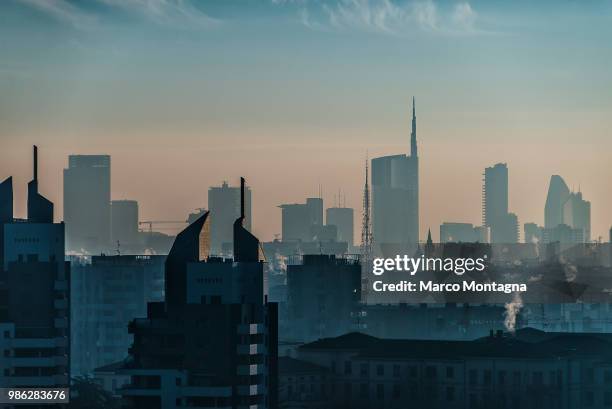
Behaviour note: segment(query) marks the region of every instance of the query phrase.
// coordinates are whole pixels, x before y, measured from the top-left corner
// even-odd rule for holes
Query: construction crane
[[[156,220],[149,220],[147,221],[141,221],[137,224],[142,225],[148,225],[148,230],[151,235],[153,231],[153,224],[180,224],[182,225],[187,223],[184,221],[176,221]],[[167,227],[164,229],[175,229],[172,227]]]

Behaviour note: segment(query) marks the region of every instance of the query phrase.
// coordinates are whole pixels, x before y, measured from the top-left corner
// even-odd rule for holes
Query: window
[[[352,365],[351,361],[345,361],[344,366],[344,373],[348,375],[350,375],[352,372]]]
[[[446,390],[446,401],[447,401],[451,402],[455,400],[455,391],[454,387],[447,387]]]
[[[384,376],[384,365],[378,363],[376,373],[377,371],[377,376]]]
[[[474,386],[476,385],[478,381],[478,377],[477,370],[473,369],[470,369],[469,372],[469,382],[470,386]]]
[[[498,381],[499,385],[505,385],[506,381],[506,371],[502,371],[504,370],[498,372]]]
[[[397,378],[400,377],[400,365],[393,365],[393,376]]]
[[[396,400],[400,398],[401,394],[401,386],[398,384],[394,384],[393,387],[392,397]]]
[[[592,407],[594,403],[594,395],[592,391],[587,391],[589,392],[585,392],[584,397],[584,403],[586,407]]]
[[[533,373],[533,384],[538,386],[543,384],[543,373],[540,371],[536,371],[534,372]]]
[[[520,386],[521,382],[521,373],[518,371],[514,371],[513,374],[513,385],[516,386]]]
[[[429,367],[426,367],[426,376],[428,379],[432,379],[436,378],[436,367],[431,366],[427,366]]]
[[[608,384],[612,383],[612,371],[608,370],[607,369],[604,373],[604,381],[607,385]]]
[[[610,392],[605,392],[604,395],[604,406],[607,407],[611,407],[612,405],[612,393]]]
[[[592,368],[588,368],[586,371],[586,378],[588,382],[593,383],[594,381],[594,369]]]
[[[454,376],[454,368],[452,366],[448,366],[446,369],[446,377],[449,378],[453,378]]]
[[[360,366],[360,375],[363,377],[367,377],[369,374],[369,364],[367,363],[362,363]]]
[[[368,392],[369,392],[368,388],[368,384],[362,383],[360,386],[360,397],[363,398],[368,398]]]
[[[484,385],[490,385],[492,382],[492,375],[491,370],[485,370],[483,373],[483,381]]]
[[[351,394],[351,384],[349,383],[345,383],[344,389],[345,395],[347,399],[350,398]]]
[[[382,384],[378,384],[377,386],[376,393],[377,399],[382,400],[384,400],[384,385]]]

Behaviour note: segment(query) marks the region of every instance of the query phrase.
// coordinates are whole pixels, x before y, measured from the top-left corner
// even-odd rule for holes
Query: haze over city
[[[609,41],[612,16],[610,2],[585,5],[519,2],[510,11],[502,2],[309,2],[305,1],[178,3],[160,0],[148,3],[102,0],[89,3],[58,1],[45,3],[14,0],[0,5],[0,87],[0,180],[13,174],[16,188],[16,216],[25,216],[25,182],[31,178],[30,148],[34,142],[39,146],[41,191],[56,204],[56,220],[62,220],[62,172],[69,154],[109,154],[112,158],[112,198],[139,200],[141,220],[181,220],[196,208],[206,206],[207,188],[226,180],[235,185],[244,174],[253,190],[253,231],[267,241],[280,231],[280,203],[302,202],[306,196],[317,196],[321,184],[326,206],[332,206],[339,188],[346,197],[346,205],[354,208],[359,223],[366,151],[370,157],[409,152],[411,97],[416,95],[420,165],[420,235],[423,240],[429,227],[437,238],[437,227],[444,221],[481,222],[482,171],[497,162],[508,163],[510,208],[522,222],[543,223],[543,209],[550,175],[561,174],[572,189],[580,189],[592,204],[592,238],[605,237],[612,221],[609,213],[612,148],[609,114],[612,110]]]

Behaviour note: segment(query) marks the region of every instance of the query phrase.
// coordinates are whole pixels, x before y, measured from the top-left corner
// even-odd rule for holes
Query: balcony
[[[239,395],[244,396],[252,396],[261,395],[265,393],[265,387],[261,385],[245,385],[241,386],[238,386],[237,391]]]
[[[262,324],[239,324],[237,330],[238,334],[242,335],[246,335],[263,334],[266,332],[266,327]]]
[[[259,364],[254,364],[252,365],[239,365],[237,369],[237,375],[258,375],[263,374],[267,371],[265,365]]]
[[[262,344],[241,344],[237,346],[237,353],[243,355],[250,355],[265,354],[267,351],[266,346]]]

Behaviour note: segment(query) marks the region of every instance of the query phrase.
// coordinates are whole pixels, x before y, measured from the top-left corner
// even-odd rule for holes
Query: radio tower
[[[370,198],[368,160],[366,156],[365,171],[365,181],[363,197],[363,216],[362,221],[361,244],[360,252],[362,268],[362,300],[366,302],[369,285],[368,279],[372,263],[372,252],[373,241],[371,220],[370,213]]]

